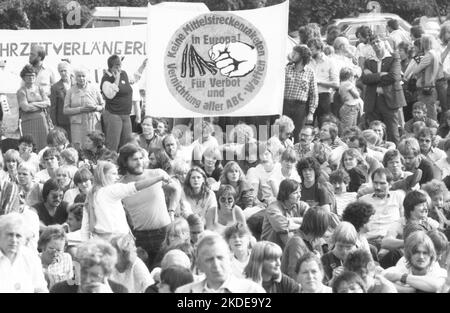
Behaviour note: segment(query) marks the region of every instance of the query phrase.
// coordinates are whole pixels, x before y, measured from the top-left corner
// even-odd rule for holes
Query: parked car
[[[331,21],[330,25],[334,25],[338,26],[341,32],[347,36],[351,44],[356,45],[358,39],[356,36],[356,30],[361,26],[365,25],[369,26],[374,34],[378,34],[383,39],[387,37],[387,33],[386,26],[388,20],[393,19],[398,20],[400,28],[409,34],[411,26],[410,24],[399,16],[395,14],[385,13],[364,13],[356,17],[350,17],[342,19],[336,19]]]

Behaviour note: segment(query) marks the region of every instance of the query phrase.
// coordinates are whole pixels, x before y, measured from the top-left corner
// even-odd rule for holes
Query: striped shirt
[[[295,64],[291,64],[286,67],[285,80],[285,84],[284,99],[289,100],[298,100],[304,102],[309,102],[309,112],[313,114],[318,106],[318,88],[316,79],[314,71],[306,65],[302,71],[297,71],[295,68]]]

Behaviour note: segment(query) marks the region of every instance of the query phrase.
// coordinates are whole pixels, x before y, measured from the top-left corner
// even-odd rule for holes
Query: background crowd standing
[[[283,115],[274,117],[204,119],[193,123],[189,120],[184,128],[174,127],[177,121],[152,118],[150,112],[141,112],[140,99],[131,85],[143,73],[145,62],[131,79],[122,69],[120,56],[110,56],[99,89],[88,81],[88,70],[62,62],[58,65],[59,81],[46,66],[44,49],[38,46],[33,47],[28,64],[21,71],[23,86],[16,92],[20,110],[21,138],[13,149],[2,148],[0,179],[0,292],[219,292],[324,293],[447,292],[450,287],[448,256],[450,229],[450,87],[450,23],[443,24],[439,38],[424,34],[419,26],[414,26],[409,34],[403,33],[393,19],[387,23],[389,34],[386,40],[372,34],[369,27],[358,28],[359,44],[355,47],[334,28],[329,28],[325,44],[313,24],[300,28],[300,44],[290,53],[286,73]],[[249,122],[273,126],[269,140],[259,139]],[[230,122],[236,127],[223,138],[218,138],[217,125]]]

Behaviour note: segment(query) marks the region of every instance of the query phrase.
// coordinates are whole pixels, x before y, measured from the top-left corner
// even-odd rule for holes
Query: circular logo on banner
[[[262,35],[256,27],[244,19],[235,15],[227,13],[210,13],[201,15],[182,25],[172,37],[166,51],[164,65],[166,83],[170,91],[180,104],[189,110],[207,115],[220,115],[229,113],[241,108],[251,101],[259,92],[263,84],[267,69],[267,63],[268,51]]]

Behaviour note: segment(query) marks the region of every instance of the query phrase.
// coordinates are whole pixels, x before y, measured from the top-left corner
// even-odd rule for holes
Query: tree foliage
[[[0,28],[14,29],[27,28],[37,29],[48,28],[67,28],[80,27],[68,25],[65,17],[68,15],[67,5],[71,0],[0,0]],[[354,16],[366,11],[368,0],[290,0],[289,25],[290,30],[295,30],[302,25],[313,22],[323,26],[327,24],[333,19]],[[435,2],[439,5],[441,15],[446,16],[450,11],[450,0],[378,0],[384,12],[394,13],[411,22],[415,18],[423,15],[436,16]],[[148,2],[156,4],[166,0],[78,0],[81,11],[81,25],[89,19],[93,8],[99,6],[146,6]],[[210,10],[221,11],[248,9],[252,7],[254,0],[169,0],[181,2],[204,2]],[[283,2],[283,0],[267,0],[267,4],[271,5]]]

